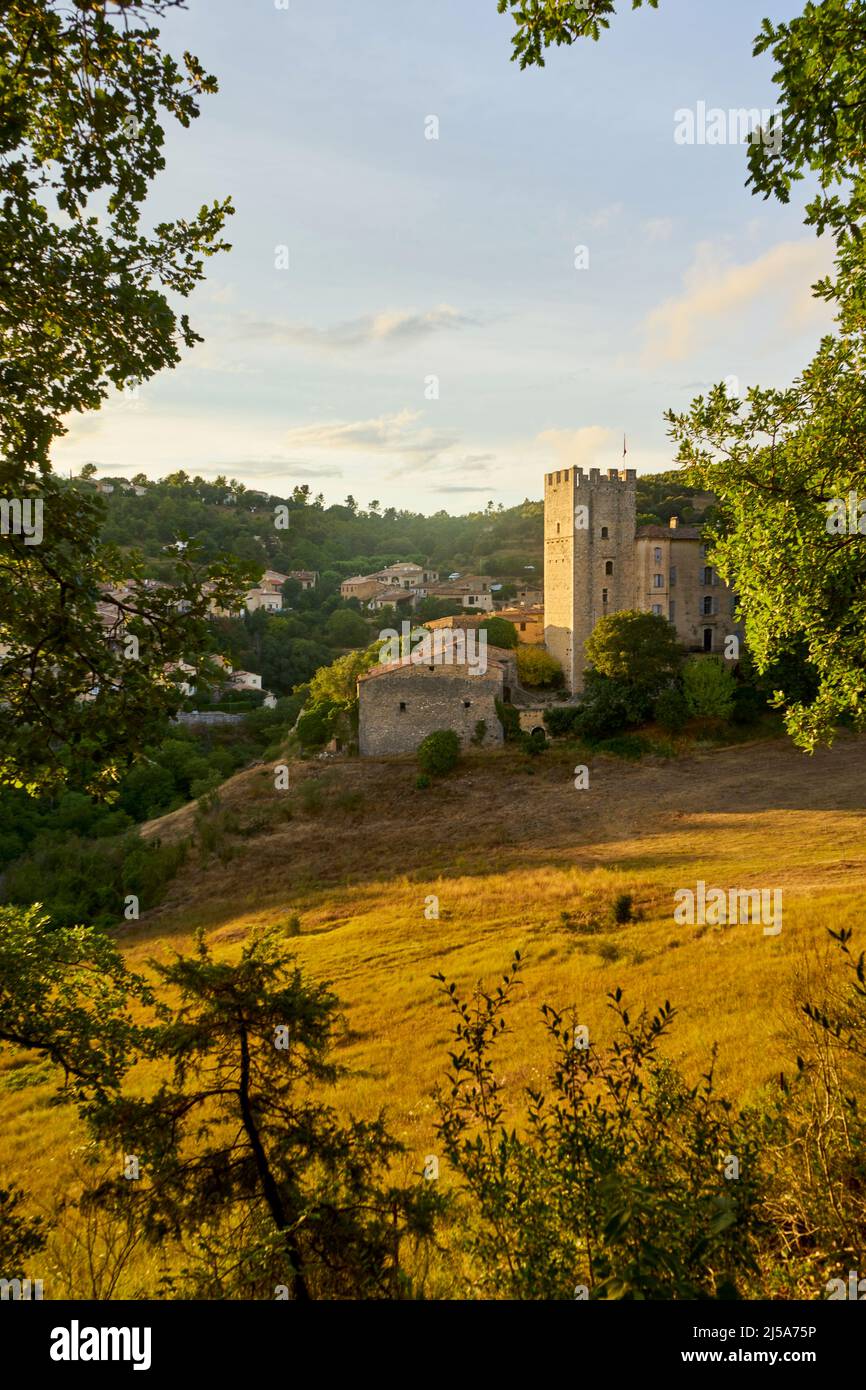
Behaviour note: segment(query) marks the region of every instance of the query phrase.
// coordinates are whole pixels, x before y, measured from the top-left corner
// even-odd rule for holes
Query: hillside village
[[[653,479],[639,481],[634,469],[577,468],[545,474],[541,556],[522,565],[522,576],[440,571],[431,561],[404,559],[330,581],[336,602],[366,623],[367,642],[394,630],[432,633],[438,642],[429,661],[421,648],[389,661],[384,656],[357,677],[357,747],[362,757],[412,753],[427,735],[442,728],[454,731],[463,745],[494,746],[503,743],[502,706],[513,708],[519,730],[543,733],[545,709],[581,700],[585,641],[602,618],[618,612],[639,611],[667,618],[685,652],[724,655],[732,638],[738,654],[743,634],[735,615],[736,597],[709,563],[701,525],[687,523],[661,499],[666,522],[638,513],[638,491],[659,486]],[[205,682],[189,662],[172,663],[165,675],[177,682],[186,704],[178,719],[185,723],[238,719],[230,702],[249,697],[273,709],[281,695],[263,682],[262,673],[215,654]],[[317,569],[266,567],[235,609],[210,602],[212,616],[233,626],[241,619],[292,621],[300,602],[317,602],[323,574]],[[558,688],[527,688],[521,681],[514,651],[487,643],[485,624],[492,617],[512,625],[516,645],[550,654],[562,675]],[[217,505],[248,508],[252,516],[269,512],[275,501],[267,495],[218,491]],[[122,588],[106,595],[99,612],[106,631],[118,641],[124,627],[118,605],[127,595]],[[106,497],[117,491],[139,497],[148,491],[142,484],[98,479],[83,480]],[[474,635],[481,638],[483,657],[465,652]],[[704,493],[693,500],[706,511],[714,499]],[[332,753],[346,744],[337,737],[328,745]],[[224,712],[209,712],[216,701]]]

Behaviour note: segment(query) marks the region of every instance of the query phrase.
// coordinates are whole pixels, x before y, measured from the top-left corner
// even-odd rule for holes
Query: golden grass
[[[556,751],[534,764],[509,751],[469,757],[461,775],[418,792],[411,759],[292,767],[292,792],[275,793],[270,768],[255,768],[231,780],[221,798],[234,826],[225,863],[192,855],[159,909],[117,933],[131,967],[190,947],[195,929],[203,926],[216,951],[233,955],[250,930],[293,914],[301,916],[302,935],[285,943],[312,975],[332,981],[343,1002],[350,1032],[340,1058],[355,1073],[335,1090],[338,1107],[367,1117],[385,1106],[393,1130],[409,1146],[412,1167],[435,1148],[433,1089],[444,1075],[451,1032],[449,1011],[431,977],[440,968],[465,991],[478,979],[495,981],[518,948],[525,960],[524,985],[500,1050],[500,1071],[516,1094],[545,1075],[546,1047],[539,1011],[542,1002],[575,1006],[596,1040],[610,1035],[606,993],[619,984],[634,1008],[670,1000],[679,1011],[669,1050],[692,1077],[705,1068],[714,1042],[718,1044],[720,1089],[740,1101],[754,1097],[789,1061],[783,1043],[791,1021],[793,978],[798,964],[825,940],[827,926],[859,926],[866,875],[866,740],[847,739],[809,760],[781,741],[634,765],[600,758],[592,765],[590,791],[574,790],[569,755]],[[46,1202],[69,1181],[71,1148],[81,1136],[73,1113],[51,1105],[52,1087],[45,1082],[11,1090],[22,1059],[8,1058],[0,1071],[0,1172]],[[674,892],[699,880],[725,888],[782,888],[785,923],[780,937],[765,937],[759,925],[702,928],[673,922]],[[619,893],[630,893],[641,919],[586,935],[564,924],[562,915],[593,907],[603,918]],[[191,833],[194,810],[188,808],[146,828],[165,837]],[[296,786],[306,777],[320,781],[323,805],[318,815],[303,812]],[[424,917],[428,894],[439,897],[439,920]]]

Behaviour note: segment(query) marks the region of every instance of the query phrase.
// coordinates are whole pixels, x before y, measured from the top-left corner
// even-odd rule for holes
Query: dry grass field
[[[362,1116],[384,1107],[415,1168],[433,1145],[434,1087],[444,1074],[451,1023],[432,976],[439,969],[466,989],[479,979],[496,980],[517,948],[525,958],[524,987],[501,1047],[502,1073],[516,1094],[543,1075],[547,1051],[538,1012],[542,1002],[575,1006],[597,1040],[609,1030],[606,993],[619,984],[633,1006],[671,1001],[680,1012],[669,1049],[691,1076],[702,1070],[716,1041],[720,1089],[740,1101],[754,1096],[782,1067],[796,978],[825,952],[827,927],[863,927],[862,901],[866,880],[866,740],[846,739],[808,759],[780,739],[634,764],[599,757],[591,763],[590,789],[574,789],[571,757],[556,749],[533,761],[513,751],[469,755],[458,773],[422,791],[411,759],[292,764],[289,791],[275,792],[271,766],[252,768],[226,783],[210,823],[210,854],[197,842],[158,910],[118,930],[118,939],[132,967],[188,949],[199,926],[218,949],[232,955],[252,928],[298,915],[302,932],[285,945],[314,976],[332,981],[344,1003],[349,1032],[340,1058],[355,1074],[338,1088],[336,1103]],[[70,1109],[54,1105],[46,1069],[11,1058],[0,1072],[0,1172],[44,1201],[73,1181],[80,1131]],[[677,926],[673,892],[702,880],[711,886],[781,888],[784,928],[775,938],[753,924],[722,927]],[[194,805],[146,826],[144,833],[168,838],[198,835]],[[615,926],[609,909],[621,893],[631,894],[638,920]],[[424,916],[430,894],[438,897],[439,919]]]

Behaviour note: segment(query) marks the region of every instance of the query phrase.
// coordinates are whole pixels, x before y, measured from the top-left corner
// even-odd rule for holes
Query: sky
[[[510,58],[513,21],[490,0],[192,0],[162,23],[165,47],[195,52],[221,83],[189,130],[169,129],[165,165],[147,205],[152,221],[192,214],[201,204],[230,194],[237,210],[226,231],[234,249],[208,261],[208,278],[185,306],[205,342],[184,355],[182,364],[86,416],[74,416],[53,457],[63,472],[92,461],[104,475],[225,474],[282,496],[302,482],[327,499],[455,513],[542,496],[544,471],[570,465],[609,467],[626,463],[644,473],[670,468],[674,455],[663,416],[724,378],[735,388],[787,384],[805,364],[831,321],[808,287],[829,265],[829,248],[802,225],[801,209],[758,200],[746,189],[746,149],[733,128],[726,143],[681,143],[684,110],[734,109],[773,109],[772,61],[750,53],[761,16],[788,18],[801,7],[764,0],[662,0],[658,11],[623,8],[602,40],[548,51],[546,68],[522,71]]]

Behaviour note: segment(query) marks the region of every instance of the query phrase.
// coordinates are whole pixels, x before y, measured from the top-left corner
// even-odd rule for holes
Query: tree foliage
[[[691,658],[685,663],[682,674],[683,690],[688,713],[693,716],[727,720],[733,712],[736,685],[732,670],[720,657],[705,656]]]
[[[185,314],[178,316],[169,299],[185,298],[203,277],[204,259],[225,247],[220,234],[231,205],[226,201],[148,230],[142,213],[152,180],[163,167],[164,117],[188,126],[216,82],[190,53],[180,63],[160,49],[157,20],[176,6],[178,0],[83,0],[72,7],[55,0],[5,4],[0,15],[0,492],[7,501],[44,508],[39,540],[5,527],[0,546],[0,641],[5,649],[0,675],[0,780],[36,788],[69,779],[90,789],[109,790],[119,764],[132,757],[179,701],[163,667],[201,649],[204,578],[215,580],[214,597],[227,602],[241,578],[237,564],[197,572],[187,557],[173,577],[173,591],[147,591],[135,559],[100,543],[103,509],[95,499],[51,476],[50,451],[71,413],[98,409],[113,390],[139,383],[180,361],[180,349],[199,341]],[[97,606],[127,579],[131,582],[117,631],[106,634]],[[115,641],[121,629],[141,641],[141,656],[130,661]]]
[[[146,1054],[167,1065],[171,1075],[149,1094],[110,1095],[92,1120],[101,1141],[137,1155],[143,1177],[135,1192],[140,1221],[149,1240],[158,1243],[169,1237],[180,1242],[190,1263],[173,1280],[175,1291],[201,1297],[288,1297],[302,1301],[325,1297],[410,1297],[411,1281],[403,1266],[403,1249],[428,1234],[440,1203],[428,1184],[391,1182],[388,1167],[401,1148],[380,1117],[372,1121],[342,1121],[321,1096],[342,1074],[332,1055],[340,1036],[338,1002],[326,985],[310,982],[286,953],[282,931],[274,928],[251,937],[235,962],[215,958],[200,935],[196,954],[153,965],[160,985],[172,1002],[147,1040]],[[121,1177],[106,1183],[98,1196],[108,1207],[128,1198],[128,1186]]]
[[[738,1123],[715,1091],[712,1065],[698,1083],[690,1086],[659,1053],[676,1013],[669,1005],[631,1018],[618,989],[608,997],[619,1027],[613,1044],[604,1050],[580,1030],[579,1019],[546,1005],[541,1008],[553,1055],[545,1086],[526,1090],[526,1126],[517,1132],[507,1120],[507,1095],[495,1055],[519,981],[521,961],[518,953],[495,989],[478,988],[467,1000],[440,973],[437,978],[455,1015],[455,1042],[446,1087],[440,1094],[438,1131],[446,1154],[461,1179],[463,1244],[473,1265],[476,1295],[526,1299],[613,1299],[737,1297],[755,1268],[756,1238],[761,1225],[755,1139],[747,1123]],[[724,1155],[739,1155],[739,1181],[726,1179]]]

